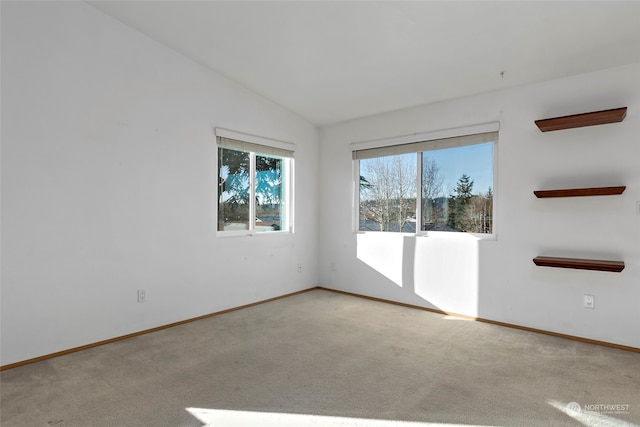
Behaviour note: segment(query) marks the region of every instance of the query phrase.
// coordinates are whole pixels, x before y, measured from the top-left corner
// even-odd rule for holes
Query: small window
[[[358,178],[358,231],[404,232],[409,233],[432,232],[463,232],[486,235],[494,233],[494,149],[497,142],[497,131],[466,136],[380,147],[354,151]]]
[[[250,234],[264,232],[289,232],[293,229],[291,206],[291,174],[293,159],[293,150],[220,136],[221,130],[216,130],[218,145],[218,231],[230,234]],[[261,143],[265,140],[260,138]]]

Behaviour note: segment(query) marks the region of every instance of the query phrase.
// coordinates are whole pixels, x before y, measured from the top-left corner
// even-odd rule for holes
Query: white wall
[[[88,5],[80,2],[2,2],[2,212],[1,365],[7,364],[312,287],[317,281],[318,134],[315,128],[302,119],[134,31]],[[296,234],[216,239],[216,200],[215,126],[296,143]],[[147,289],[147,303],[136,303],[137,288]],[[303,263],[303,273],[296,272],[296,263]]]
[[[468,315],[640,348],[640,216],[635,213],[636,201],[640,201],[640,78],[640,63],[629,66],[429,105],[321,128],[321,174],[323,181],[320,198],[320,283],[328,287]],[[414,237],[395,234],[355,234],[352,230],[352,190],[346,183],[352,182],[352,164],[349,143],[479,124],[500,121],[496,191],[497,215],[497,239],[479,241],[465,235],[455,238]],[[540,133],[533,120],[612,108],[628,106],[627,116],[623,123],[545,133]],[[627,265],[623,272],[615,273],[536,267],[531,260],[538,255],[619,259]],[[532,190],[626,184],[627,190],[620,196],[555,199],[536,199]],[[583,294],[595,295],[595,310],[583,309]]]

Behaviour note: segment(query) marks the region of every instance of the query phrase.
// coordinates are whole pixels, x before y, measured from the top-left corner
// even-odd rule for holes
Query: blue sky
[[[446,195],[452,194],[459,179],[463,174],[467,174],[474,183],[473,188],[473,194],[486,193],[490,187],[494,187],[492,179],[493,173],[493,142],[424,152],[425,159],[435,160],[439,168],[440,175],[443,179],[443,189]]]

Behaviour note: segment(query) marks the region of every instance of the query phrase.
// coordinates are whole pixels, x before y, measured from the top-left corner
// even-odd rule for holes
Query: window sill
[[[295,234],[291,231],[285,230],[278,231],[267,231],[261,232],[239,231],[216,231],[216,237],[226,238],[233,237],[249,237],[269,235],[273,236],[274,235],[290,235]]]
[[[473,238],[471,239],[486,241],[497,241],[497,234],[493,233],[489,234],[456,232],[436,231],[422,231],[417,233],[413,233],[382,231],[365,231],[357,230],[354,234],[363,234],[396,235],[412,237],[425,237],[443,239],[460,239],[458,240]]]
[[[427,231],[425,232],[421,232],[417,234],[419,236],[436,238],[449,239],[467,239],[472,238],[476,240],[491,241],[497,241],[497,234],[495,233],[488,234],[480,233],[451,232],[443,231]]]

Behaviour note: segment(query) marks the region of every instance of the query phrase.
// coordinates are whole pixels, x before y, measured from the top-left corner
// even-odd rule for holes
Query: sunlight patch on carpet
[[[308,427],[312,426],[333,427],[460,427],[460,424],[429,423],[391,420],[380,420],[345,417],[325,416],[301,414],[293,414],[212,409],[200,408],[185,408],[188,412],[208,427],[238,427],[259,425],[263,427]],[[464,427],[490,427],[488,426],[472,426],[464,423]]]

